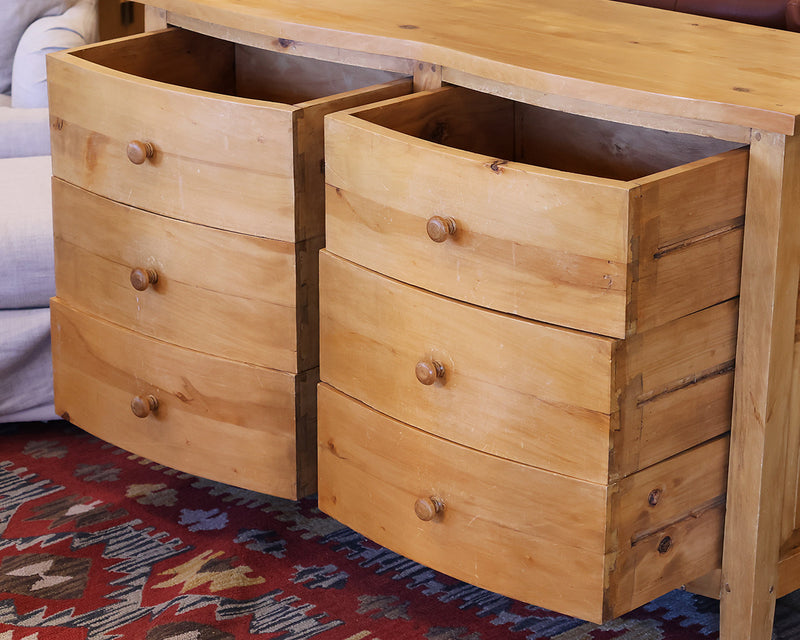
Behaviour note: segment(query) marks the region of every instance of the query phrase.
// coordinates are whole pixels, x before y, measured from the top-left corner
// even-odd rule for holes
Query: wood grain
[[[181,30],[167,30],[55,56],[49,63],[53,161],[55,175],[98,194],[154,212],[233,231],[293,242],[320,235],[324,225],[322,208],[307,212],[300,227],[295,222],[297,156],[305,150],[296,148],[294,126],[300,107],[280,102],[266,102],[236,95],[233,45]],[[154,157],[138,167],[131,164],[124,152],[131,139],[150,142],[155,150]],[[357,90],[343,104],[347,106],[371,101],[370,91]],[[386,75],[353,70],[363,85]],[[102,103],[84,100],[86,94],[104,96]],[[259,66],[259,73],[268,76],[271,68],[265,63]],[[348,80],[341,90],[348,92],[353,83]],[[346,67],[339,74],[346,77],[352,68]],[[205,59],[217,61],[205,68]],[[395,94],[377,93],[377,99]]]
[[[597,620],[601,615],[604,566],[606,504],[607,487],[585,483],[470,450],[403,425],[347,397],[326,385],[319,386],[319,508],[380,544],[421,563],[477,585],[550,608]],[[441,496],[445,504],[443,517],[424,523],[413,512],[416,499],[431,495]]]
[[[735,354],[737,303],[733,302],[711,308],[624,342],[528,321],[449,300],[384,277],[342,259],[324,249],[320,258],[321,296],[321,376],[324,381],[384,413],[413,426],[481,451],[589,481],[609,483],[728,431],[730,425],[731,375]],[[443,375],[427,386],[419,382],[415,369],[420,361],[437,361],[443,368]]]
[[[723,436],[691,449],[624,479],[613,486],[611,530],[615,532],[619,550],[610,566],[610,585],[606,600],[606,618],[617,617],[671,590],[720,566],[721,562],[727,476],[728,436]]]
[[[483,0],[467,4],[458,0],[387,1],[368,6],[357,2],[342,2],[332,6],[328,1],[238,0],[146,0],[145,4],[161,6],[171,13],[276,38],[423,61],[538,92],[565,109],[576,99],[659,114],[759,128],[786,134],[793,134],[800,107],[800,57],[793,34],[774,30],[766,38],[762,28],[620,3],[612,6],[601,0]],[[654,73],[653,69],[676,69],[676,73]]]
[[[309,416],[317,370],[310,371],[302,377],[222,359],[152,339],[78,311],[54,298],[51,305],[56,407],[59,414],[102,439],[137,454],[195,475],[287,498],[295,498],[315,490],[315,485],[308,480],[308,469],[298,468],[297,461],[313,461],[314,425]],[[158,409],[144,419],[136,418],[129,407],[133,396],[152,394],[158,399]]]
[[[583,309],[593,308],[593,330],[606,335],[624,335],[626,286],[624,266],[627,262],[628,189],[621,184],[588,176],[572,176],[513,162],[513,104],[505,103],[507,119],[491,98],[446,102],[452,110],[442,115],[437,103],[453,92],[436,93],[429,111],[425,94],[418,94],[383,108],[370,108],[368,115],[388,121],[401,132],[358,118],[335,114],[326,122],[327,204],[327,246],[335,253],[396,278],[472,303],[567,326],[582,326]],[[436,246],[425,233],[426,221],[433,215],[454,216],[459,230],[453,240]],[[468,139],[470,147],[484,153],[462,152],[448,145]],[[412,136],[421,135],[449,143],[441,145]]]
[[[670,322],[617,343],[614,358],[614,384],[618,427],[613,431],[612,477],[628,475],[727,432],[730,428],[738,313],[738,302],[733,300]]]
[[[728,503],[723,564],[721,621],[727,640],[769,638],[773,621],[781,540],[782,495],[785,487],[786,449],[791,431],[798,427],[790,425],[791,390],[800,264],[800,232],[794,216],[800,197],[800,145],[797,139],[759,132],[752,143],[742,271],[742,287],[734,398]]]
[[[321,282],[321,376],[324,381],[380,411],[423,430],[488,453],[594,481],[607,481],[610,432],[612,340],[534,323],[448,300],[377,275],[323,251],[320,260]],[[432,358],[443,364],[445,372],[440,381],[428,387],[418,382],[414,369],[422,358]]]
[[[748,151],[693,136],[670,134],[558,114],[452,87],[427,94],[417,94],[333,115],[326,124],[327,246],[335,253],[387,275],[460,300],[546,322],[620,338],[664,324],[738,295]],[[427,221],[435,216],[453,218],[456,230],[446,242],[432,243],[425,231]]]
[[[105,199],[54,178],[53,189],[55,208],[54,224],[57,294],[75,307],[160,340],[236,360],[291,372],[317,367],[318,355],[315,344],[303,343],[302,333],[317,334],[316,305],[316,277],[304,271],[304,282],[297,267],[301,255],[319,250],[322,239],[298,245],[218,230],[152,214]],[[129,277],[134,268],[148,268],[158,273],[158,281],[143,292],[133,289]],[[298,323],[299,312],[309,316],[303,324]],[[297,299],[310,287],[308,299]]]
[[[320,508],[378,543],[431,567],[471,583],[528,602],[596,622],[607,620],[719,565],[727,439],[716,440],[609,487],[562,476],[484,454],[416,430],[375,411],[322,383],[319,388]],[[445,506],[425,522],[415,513],[415,502],[433,496]],[[663,501],[655,507],[647,499],[656,486],[662,489]],[[658,551],[665,536],[675,541],[667,552]],[[703,465],[711,464],[716,472],[707,475]]]

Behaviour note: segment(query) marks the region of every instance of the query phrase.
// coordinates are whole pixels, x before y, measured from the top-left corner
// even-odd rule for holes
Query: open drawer
[[[175,28],[53,54],[48,60],[48,71],[54,175],[108,198],[168,216],[249,234],[291,242],[323,234],[322,118],[328,112],[410,92],[412,83],[399,74],[307,59],[251,48]]]
[[[447,87],[333,114],[326,119],[327,247],[335,254],[399,280],[464,301],[537,320],[619,338],[663,324],[738,295],[748,151],[734,143],[613,123],[552,111],[455,87]]]

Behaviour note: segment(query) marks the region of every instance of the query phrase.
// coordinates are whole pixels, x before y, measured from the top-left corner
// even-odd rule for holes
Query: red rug
[[[262,640],[612,640],[705,640],[719,636],[717,602],[677,591],[601,627],[541,609],[463,584],[377,546],[318,511],[314,499],[292,502],[234,488],[181,473],[130,454],[64,423],[9,425],[0,429],[0,640],[228,640],[256,638]],[[778,602],[776,638],[800,638],[800,599],[794,595]]]

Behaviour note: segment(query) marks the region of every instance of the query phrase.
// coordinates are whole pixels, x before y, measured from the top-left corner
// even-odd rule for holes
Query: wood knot
[[[503,166],[508,164],[509,161],[498,159],[490,163],[488,166],[494,173],[498,174],[502,174],[504,170]]]

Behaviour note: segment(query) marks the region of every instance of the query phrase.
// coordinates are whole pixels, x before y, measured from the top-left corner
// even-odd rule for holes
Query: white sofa
[[[47,107],[45,56],[50,52],[94,42],[97,38],[97,0],[0,0],[0,192],[4,195],[0,209],[0,422],[16,422],[54,419],[50,345],[49,299],[54,293],[52,218],[50,191],[49,121]]]

